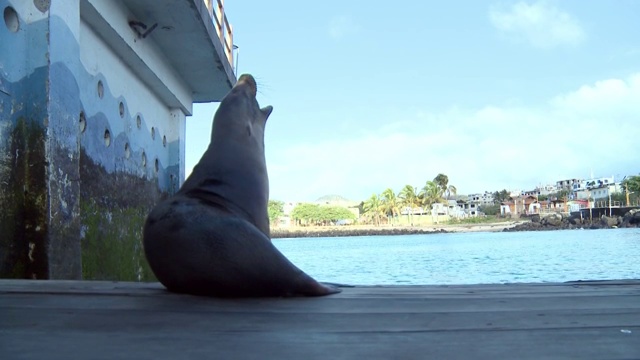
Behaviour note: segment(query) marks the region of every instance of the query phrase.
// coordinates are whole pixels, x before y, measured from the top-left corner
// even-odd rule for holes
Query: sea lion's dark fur
[[[252,75],[242,75],[234,87],[221,103],[214,118],[210,145],[188,179],[175,195],[157,205],[148,215],[143,231],[145,255],[156,277],[169,290],[175,292],[224,297],[291,296],[320,296],[340,292],[336,287],[319,283],[291,263],[272,243],[269,236],[269,223],[267,209],[269,187],[264,150],[264,126],[272,110],[270,106],[260,109],[256,99],[257,87]]]

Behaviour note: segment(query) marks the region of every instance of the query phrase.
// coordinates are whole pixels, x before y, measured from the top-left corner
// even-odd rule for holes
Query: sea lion
[[[160,203],[148,214],[143,231],[143,240],[145,255],[154,274],[167,289],[173,292],[222,297],[321,296],[341,292],[336,286],[319,283],[289,261],[271,242],[267,206],[269,195],[269,187],[264,148],[264,127],[273,108],[268,106],[261,109],[256,99],[257,86],[253,76],[245,74],[238,79],[237,83],[223,99],[214,117],[210,145],[189,177],[175,195]]]

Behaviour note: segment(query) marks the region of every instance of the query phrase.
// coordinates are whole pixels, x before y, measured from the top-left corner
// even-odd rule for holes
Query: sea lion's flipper
[[[324,282],[324,281],[319,283],[326,285],[330,287],[343,288],[355,288],[356,286],[354,285],[337,283],[329,282]]]

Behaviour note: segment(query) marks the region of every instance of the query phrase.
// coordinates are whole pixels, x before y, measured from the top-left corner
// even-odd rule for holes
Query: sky
[[[640,171],[640,1],[628,0],[606,1],[565,0],[561,1],[372,1],[226,0],[226,12],[234,30],[234,42],[239,48],[238,73],[251,73],[257,79],[259,105],[275,107],[266,125],[265,144],[271,199],[286,201],[313,201],[324,195],[336,194],[357,202],[390,188],[397,192],[407,184],[420,188],[439,173],[445,173],[460,195],[499,190],[528,190],[563,179],[635,175]],[[212,118],[218,104],[194,104],[193,116],[187,118],[185,171],[189,174],[209,144]]]

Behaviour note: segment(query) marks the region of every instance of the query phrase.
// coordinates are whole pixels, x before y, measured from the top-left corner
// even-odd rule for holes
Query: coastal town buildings
[[[521,190],[517,189],[509,191],[510,197],[506,200],[498,203],[494,196],[495,192],[486,191],[482,193],[455,196],[455,200],[451,199],[438,203],[434,203],[428,208],[417,206],[413,208],[409,207],[401,207],[399,215],[404,217],[410,215],[417,216],[418,222],[428,222],[437,223],[453,219],[462,219],[484,215],[482,211],[483,207],[498,205],[500,216],[523,216],[559,212],[565,213],[576,212],[581,209],[597,207],[614,207],[623,205],[621,201],[616,202],[610,199],[612,195],[624,192],[620,183],[615,181],[615,176],[585,179],[567,179],[544,185],[539,185],[530,190]],[[320,198],[315,203],[320,205],[339,206],[347,208],[359,217],[359,202],[350,201],[340,196],[332,195]],[[287,226],[291,225],[290,212],[299,204],[295,202],[286,202],[284,208],[285,215],[279,221],[279,226]]]
[[[514,216],[535,214],[547,212],[567,212],[578,211],[579,209],[597,206],[621,206],[621,203],[613,203],[611,199],[612,195],[621,193],[622,189],[620,183],[616,183],[614,176],[586,179],[570,179],[557,181],[555,186],[548,185],[541,187],[537,187],[533,190],[527,191],[521,191],[519,195],[512,191],[510,199],[501,203],[501,216],[509,215]],[[562,198],[546,198],[550,195],[555,194],[562,191],[566,191],[566,197]],[[544,200],[539,200],[542,195],[546,196]]]

